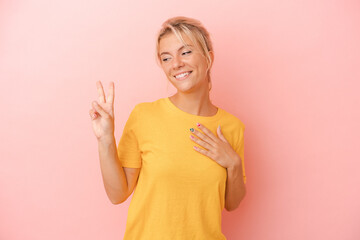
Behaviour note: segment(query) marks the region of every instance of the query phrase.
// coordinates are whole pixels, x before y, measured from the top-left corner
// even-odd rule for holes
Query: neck
[[[198,92],[188,93],[178,92],[169,98],[173,103],[176,106],[180,109],[184,111],[194,115],[205,116],[212,116],[216,114],[218,110],[216,106],[211,103],[209,96],[209,91],[204,91],[203,93],[199,94]]]

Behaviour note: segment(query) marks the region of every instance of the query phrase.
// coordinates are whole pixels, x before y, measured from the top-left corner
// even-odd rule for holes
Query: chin
[[[195,87],[196,86],[188,86],[190,87],[185,87],[175,88],[179,91],[177,92],[182,92],[187,93],[192,92],[196,90]]]

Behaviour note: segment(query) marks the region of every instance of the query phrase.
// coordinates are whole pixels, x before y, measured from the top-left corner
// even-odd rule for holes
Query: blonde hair
[[[200,49],[200,53],[206,58],[208,64],[207,71],[207,75],[210,87],[209,90],[210,91],[212,86],[211,81],[210,71],[212,62],[209,52],[213,50],[212,41],[211,41],[209,32],[205,28],[200,21],[195,19],[182,16],[178,16],[169,19],[164,22],[160,30],[157,35],[156,48],[156,60],[161,66],[159,48],[161,38],[170,33],[174,33],[179,40],[186,46],[187,45],[182,37],[182,33],[189,37],[198,49]]]

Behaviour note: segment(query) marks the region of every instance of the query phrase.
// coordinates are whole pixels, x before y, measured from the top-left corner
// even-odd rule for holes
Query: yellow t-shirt
[[[145,102],[137,104],[132,111],[125,125],[118,147],[118,156],[123,167],[136,168],[141,168],[137,185],[134,191],[129,207],[124,240],[215,240],[226,239],[221,230],[221,213],[225,205],[225,194],[227,170],[212,159],[196,151],[193,146],[201,147],[190,139],[190,135],[195,135],[190,132],[190,128],[202,131],[196,126],[197,122],[204,125],[217,137],[216,130],[219,124],[225,137],[242,159],[243,179],[246,184],[244,161],[244,133],[245,125],[233,115],[220,108],[216,114],[209,117],[194,115],[181,110],[166,97],[152,102]]]

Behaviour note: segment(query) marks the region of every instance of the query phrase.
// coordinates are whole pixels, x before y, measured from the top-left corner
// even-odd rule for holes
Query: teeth
[[[174,77],[178,78],[181,78],[188,75],[190,72],[187,72],[185,73],[180,74]]]

